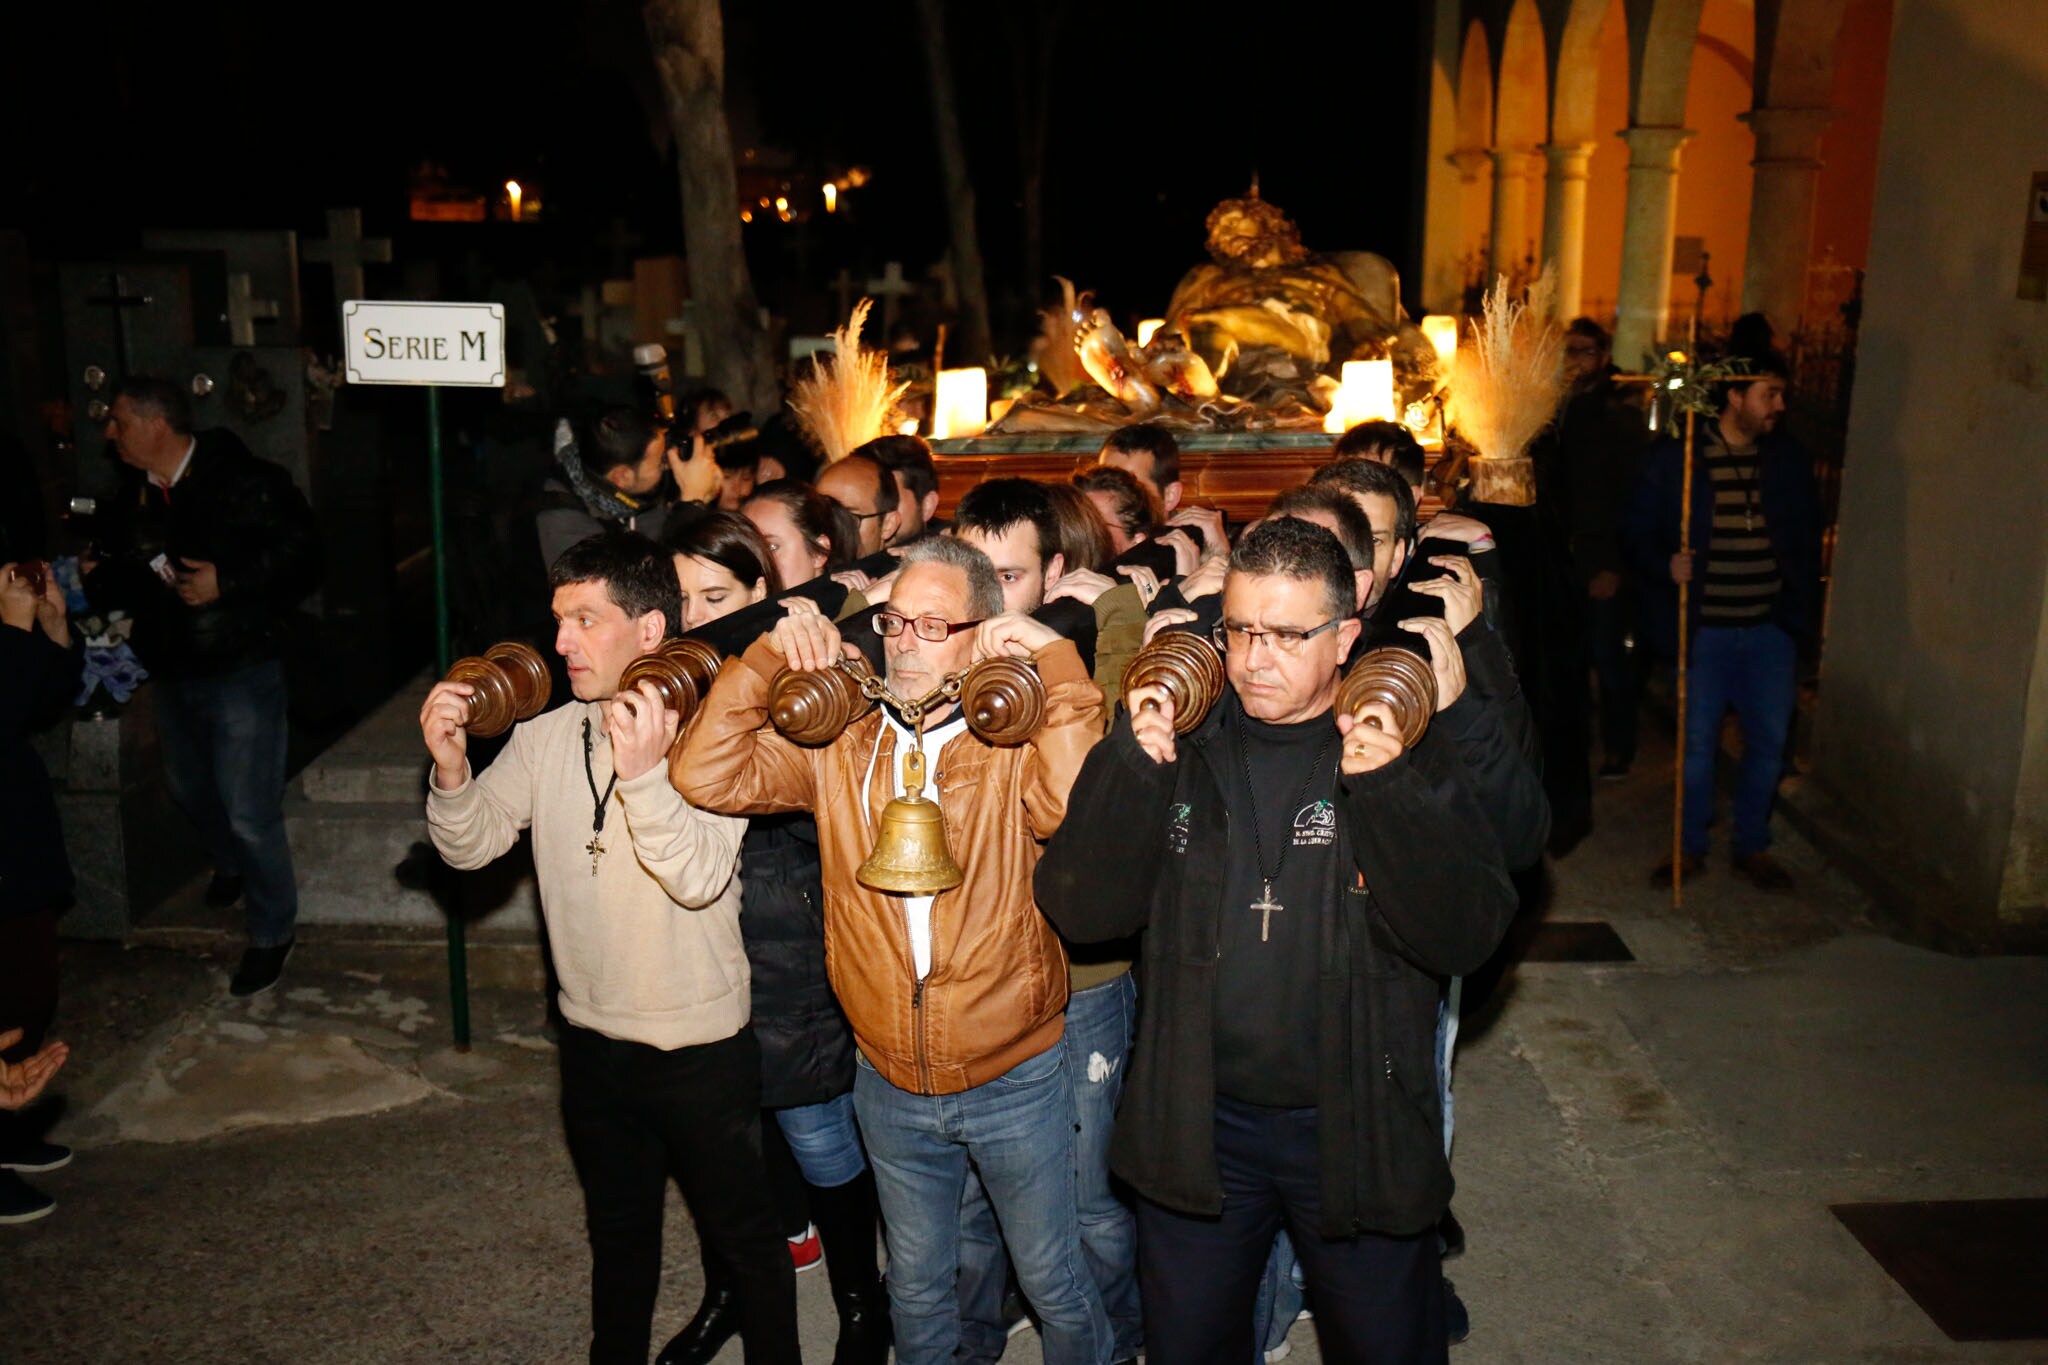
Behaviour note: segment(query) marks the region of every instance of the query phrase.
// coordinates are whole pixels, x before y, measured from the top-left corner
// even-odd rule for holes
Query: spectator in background
[[[1334,445],[1332,460],[1367,459],[1392,466],[1412,489],[1421,490],[1426,472],[1426,456],[1419,442],[1406,425],[1389,420],[1374,420],[1355,425],[1347,430]]]
[[[912,435],[889,435],[864,443],[852,453],[870,456],[893,476],[897,489],[898,529],[887,547],[896,551],[944,527],[933,525],[939,503],[938,479],[930,447],[922,438]]]
[[[1040,483],[1052,505],[1058,529],[1058,542],[1068,574],[1078,571],[1102,574],[1108,570],[1116,554],[1108,527],[1090,499],[1072,484]]]
[[[1692,637],[1685,740],[1684,819],[1678,875],[1686,879],[1703,870],[1717,801],[1715,778],[1723,713],[1733,708],[1742,731],[1742,759],[1733,799],[1732,868],[1762,890],[1785,891],[1793,886],[1789,875],[1769,854],[1769,821],[1794,716],[1799,646],[1819,627],[1820,516],[1810,457],[1797,441],[1779,431],[1789,370],[1782,357],[1769,354],[1751,359],[1751,379],[1725,386],[1720,416],[1699,424],[1690,524],[1691,551],[1678,549],[1684,451],[1679,440],[1665,439],[1645,453],[1624,529],[1624,544],[1647,595],[1644,630],[1660,657],[1676,657],[1677,584],[1690,583],[1684,627]],[[1667,885],[1674,871],[1668,863],[1653,871],[1652,884]]]
[[[26,1103],[63,1061],[63,1044],[44,1044],[57,1004],[59,958],[56,922],[72,896],[73,880],[48,774],[30,742],[31,732],[54,722],[78,694],[83,654],[70,632],[62,593],[42,563],[0,564],[0,1031],[0,1110],[12,1110]],[[21,1174],[56,1170],[71,1161],[70,1149],[45,1140],[33,1115],[0,1112],[0,1224],[33,1221],[55,1210],[55,1201],[23,1180]]]
[[[1571,556],[1584,596],[1587,661],[1598,686],[1598,716],[1603,758],[1597,776],[1611,780],[1625,776],[1634,761],[1640,678],[1627,646],[1634,629],[1632,593],[1625,591],[1621,528],[1647,439],[1643,410],[1615,380],[1608,333],[1588,317],[1571,322],[1563,343],[1568,394],[1552,432],[1544,440],[1553,449],[1568,508]]]
[[[588,422],[567,424],[567,441],[558,430],[556,450],[559,473],[543,483],[536,523],[544,563],[550,566],[568,547],[611,525],[658,537],[673,505],[660,494],[664,477],[669,471],[667,432],[648,417],[628,407],[614,407]]]
[[[283,468],[253,456],[231,431],[193,432],[189,398],[181,387],[160,379],[134,377],[117,388],[106,433],[131,474],[110,503],[89,558],[81,560],[85,589],[96,610],[125,609],[137,620],[131,644],[156,681],[155,707],[167,786],[200,832],[215,867],[206,901],[222,909],[246,898],[247,948],[229,985],[234,996],[249,996],[274,986],[293,947],[298,897],[283,811],[288,725],[282,650],[286,619],[320,581],[322,557],[317,526],[305,499]]]

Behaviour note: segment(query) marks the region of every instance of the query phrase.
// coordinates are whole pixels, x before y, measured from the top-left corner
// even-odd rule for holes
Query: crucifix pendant
[[[1273,898],[1270,881],[1265,881],[1262,897],[1254,902],[1248,907],[1262,914],[1261,935],[1261,943],[1268,942],[1271,916],[1275,912],[1284,910],[1284,906]]]
[[[594,835],[586,846],[585,851],[591,855],[591,876],[596,877],[599,872],[599,860],[606,850],[598,836]]]

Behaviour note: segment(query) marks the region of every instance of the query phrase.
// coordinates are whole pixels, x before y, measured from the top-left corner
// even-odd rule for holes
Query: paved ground
[[[1720,860],[1678,913],[1642,882],[1665,836],[1664,784],[1647,765],[1632,781],[1601,788],[1595,837],[1556,867],[1552,918],[1609,920],[1640,960],[1623,966],[1525,965],[1509,974],[1467,1034],[1458,1065],[1458,1206],[1471,1248],[1450,1266],[1476,1322],[1456,1361],[1478,1362],[1879,1362],[2048,1360],[2048,1343],[1951,1344],[1831,1218],[1831,1201],[2048,1195],[2048,959],[1951,959],[1894,944],[1868,927],[1858,898],[1796,841],[1781,846],[1801,881],[1797,897],[1765,897],[1733,882]],[[553,1112],[553,1066],[538,988],[515,957],[479,949],[474,1053],[450,1052],[438,947],[325,939],[306,943],[279,993],[250,1005],[224,999],[230,950],[216,934],[185,930],[69,951],[62,1033],[76,1045],[61,1136],[80,1148],[72,1168],[41,1179],[62,1205],[50,1220],[0,1231],[0,1362],[537,1362],[581,1359],[585,1256],[576,1191]],[[676,1208],[657,1333],[680,1326],[699,1290],[692,1236]],[[829,1358],[832,1320],[824,1275],[799,1277],[809,1351]],[[1295,1359],[1316,1360],[1310,1323],[1294,1330]],[[1039,1359],[1029,1335],[1013,1343],[1010,1360]]]

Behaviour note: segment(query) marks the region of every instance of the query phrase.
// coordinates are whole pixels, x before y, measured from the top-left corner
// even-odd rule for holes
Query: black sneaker
[[[63,1145],[49,1142],[39,1138],[25,1142],[4,1156],[0,1156],[0,1169],[32,1173],[46,1173],[60,1169],[70,1164],[73,1157],[72,1149]]]
[[[230,982],[230,994],[235,997],[246,998],[266,991],[276,984],[295,945],[294,939],[274,947],[251,947],[245,950],[239,965]]]
[[[1470,1319],[1468,1310],[1456,1292],[1452,1282],[1445,1278],[1443,1285],[1447,1340],[1450,1345],[1464,1342],[1470,1335]]]
[[[205,892],[204,903],[208,908],[223,909],[232,907],[242,899],[244,885],[243,878],[238,875],[217,872],[212,877]]]
[[[54,1199],[38,1190],[11,1172],[0,1171],[0,1225],[27,1223],[44,1217],[53,1212],[56,1206]]]

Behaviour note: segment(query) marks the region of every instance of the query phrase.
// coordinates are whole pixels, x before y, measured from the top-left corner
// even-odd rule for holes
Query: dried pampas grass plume
[[[863,297],[853,310],[847,324],[831,333],[835,346],[832,356],[816,355],[807,374],[795,381],[788,403],[806,433],[830,464],[839,461],[860,445],[887,433],[889,415],[909,384],[891,382],[885,354],[858,341],[873,302]]]
[[[1472,495],[1480,501],[1525,507],[1536,502],[1533,469],[1527,447],[1553,419],[1564,390],[1562,330],[1551,318],[1556,280],[1547,267],[1522,301],[1512,299],[1506,277],[1500,276],[1484,298],[1483,315],[1456,357],[1448,404],[1450,421],[1476,453],[1471,465]]]

